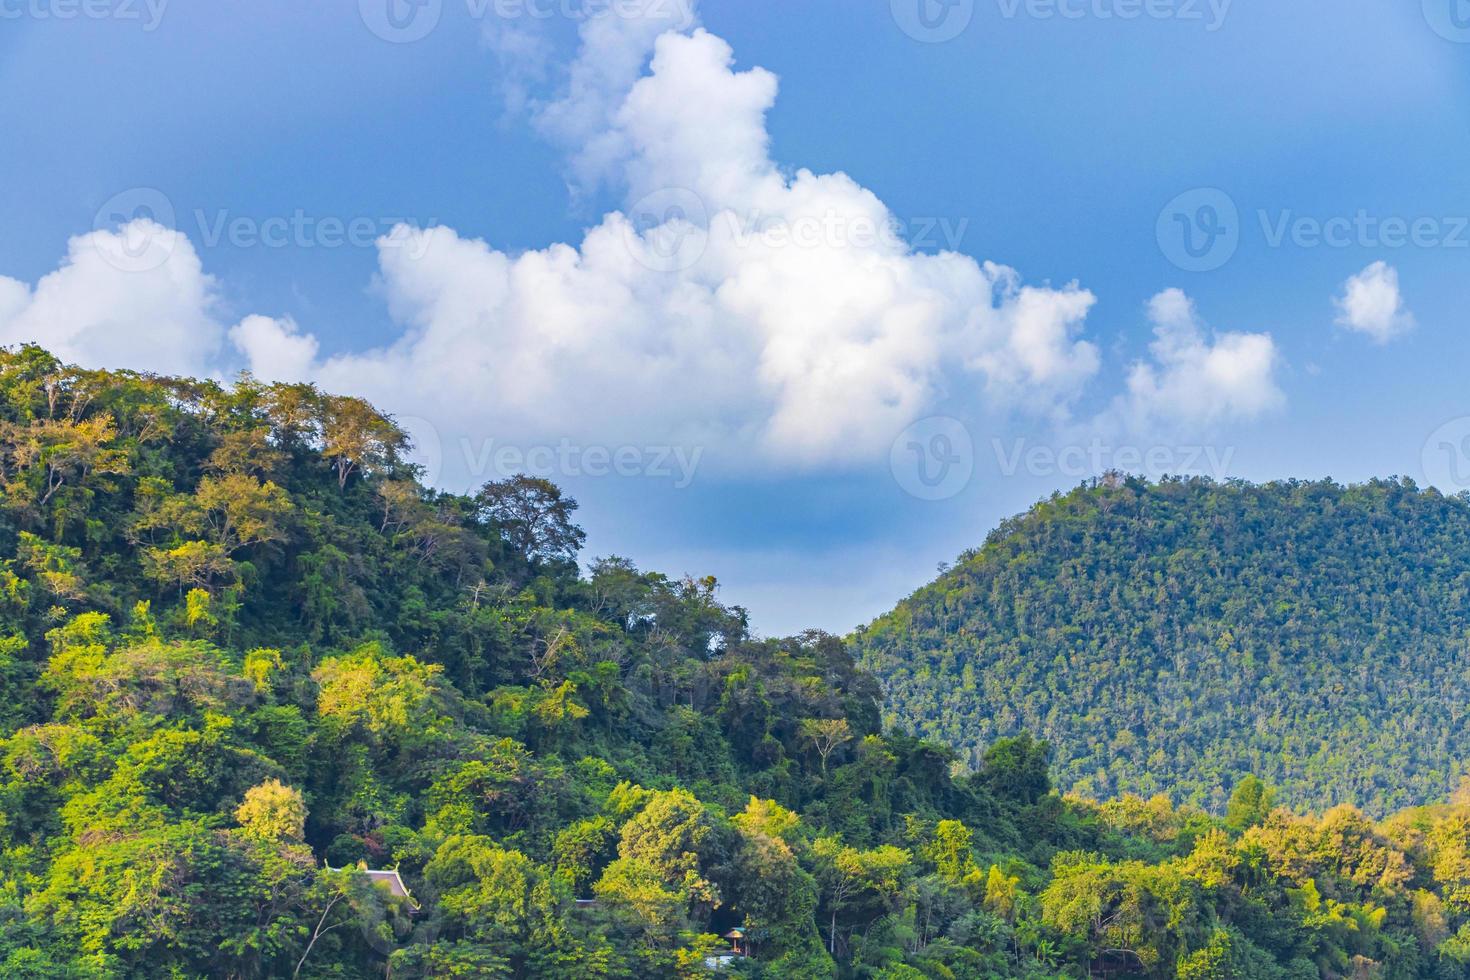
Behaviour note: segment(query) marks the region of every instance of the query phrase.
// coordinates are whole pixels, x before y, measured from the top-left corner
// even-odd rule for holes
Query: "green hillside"
[[[1269,786],[1242,778],[1222,816],[1135,795],[1099,804],[1055,793],[1047,769],[1076,750],[1021,735],[993,743],[968,766],[943,746],[884,729],[878,687],[841,640],[820,633],[761,640],[710,579],[673,580],[614,558],[583,560],[574,503],[548,482],[512,477],[461,497],[425,489],[404,457],[404,433],[365,403],[300,385],[231,384],[69,368],[33,346],[0,353],[0,978],[490,978],[494,980],[670,980],[722,976],[783,980],[1327,979],[1346,976],[1470,980],[1470,791],[1378,822],[1347,806],[1309,817],[1275,806]],[[1429,524],[1390,517],[1399,508],[1457,519],[1460,507],[1386,486],[1341,494],[1387,534]],[[1344,591],[1344,607],[1400,608],[1427,576],[1407,575],[1378,599]],[[1340,752],[1367,759],[1382,735],[1342,726]]]
[[[890,722],[957,746],[972,763],[994,738],[1027,729],[1053,741],[1060,785],[1090,797],[1158,792],[1220,812],[1232,784],[1249,772],[1276,782],[1292,804],[1313,807],[1348,801],[1378,813],[1442,797],[1470,761],[1470,503],[1384,480],[1347,488],[1330,482],[1282,482],[1262,486],[1189,480],[1158,483],[1116,477],[1045,501],[994,531],[984,546],[855,637],[858,656],[885,684]]]

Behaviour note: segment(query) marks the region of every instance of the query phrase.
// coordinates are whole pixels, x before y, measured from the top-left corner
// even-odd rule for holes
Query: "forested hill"
[[[891,721],[958,747],[971,759],[993,738],[1025,729],[1047,737],[1056,748],[1055,775],[1062,786],[1090,796],[1160,792],[1219,811],[1232,784],[1247,771],[1277,782],[1294,805],[1315,806],[1349,801],[1379,812],[1442,797],[1470,762],[1470,503],[1392,480],[1345,487],[1331,482],[1281,482],[1262,486],[1180,479],[1156,484],[1114,477],[1051,498],[999,527],[979,550],[854,637],[856,650],[886,687]]]
[[[760,640],[709,579],[673,580],[612,558],[582,562],[574,503],[548,482],[517,476],[460,496],[419,484],[398,426],[363,402],[300,385],[230,384],[75,369],[32,347],[0,352],[0,978],[176,978],[670,980],[725,976],[780,980],[1193,980],[1470,979],[1470,792],[1378,822],[1347,806],[1309,817],[1275,806],[1269,786],[1242,778],[1222,818],[1160,797],[1095,803],[1055,793],[1047,771],[1052,747],[1024,735],[997,741],[967,767],[947,747],[883,729],[877,687],[841,640],[818,633]],[[1353,492],[1383,536],[1416,525],[1388,515],[1445,505],[1392,487]],[[1381,595],[1386,615],[1403,606],[1423,576],[1405,575]],[[1344,753],[1382,735],[1338,718]],[[1139,486],[1107,504],[1138,506]],[[1345,607],[1375,601],[1344,589]]]

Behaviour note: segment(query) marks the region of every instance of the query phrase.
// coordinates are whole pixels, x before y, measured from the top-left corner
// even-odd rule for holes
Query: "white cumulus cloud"
[[[314,336],[302,334],[295,322],[288,318],[277,319],[259,315],[250,315],[229,330],[229,337],[236,350],[242,353],[253,371],[261,377],[274,381],[293,383],[310,380],[319,351],[319,344]]]
[[[1114,413],[1135,430],[1152,431],[1176,429],[1198,431],[1222,422],[1253,419],[1283,405],[1285,398],[1274,377],[1281,357],[1270,334],[1233,332],[1213,334],[1200,318],[1191,299],[1179,289],[1167,289],[1152,298],[1147,308],[1154,335],[1149,360],[1136,363],[1128,373],[1126,393],[1115,402]]]
[[[399,228],[380,242],[380,276],[391,314],[403,329],[401,340],[382,349],[309,359],[311,339],[289,324],[267,321],[236,329],[235,338],[261,376],[307,373],[326,386],[361,392],[400,412],[444,421],[451,432],[468,437],[645,444],[652,441],[703,445],[742,468],[760,462],[802,467],[881,458],[896,434],[943,399],[973,389],[982,409],[1062,417],[1100,364],[1096,347],[1079,336],[1094,296],[1078,286],[1024,286],[1015,270],[952,252],[920,253],[894,232],[895,217],[875,195],[844,174],[784,173],[770,157],[765,117],[777,97],[777,79],[761,68],[737,71],[727,42],[697,27],[610,17],[587,22],[563,98],[534,108],[539,127],[569,149],[574,184],[618,189],[625,203],[587,231],[582,241],[512,255],[447,228]]]
[[[290,319],[251,315],[232,325],[221,318],[215,285],[186,236],[143,219],[74,238],[60,266],[33,286],[0,276],[0,342],[38,341],[75,363],[224,376],[244,365],[265,380],[305,381],[370,398],[386,410],[432,427],[438,444],[480,454],[488,441],[525,448],[571,442],[585,446],[699,447],[710,467],[727,471],[798,470],[883,460],[895,436],[917,419],[941,410],[993,421],[1012,417],[1068,426],[1108,423],[1198,425],[1254,417],[1282,403],[1270,335],[1208,332],[1181,291],[1169,290],[1152,300],[1154,342],[1102,419],[1074,420],[1074,407],[1100,368],[1099,350],[1083,333],[1095,296],[1077,284],[1026,284],[1016,270],[949,250],[927,252],[911,247],[889,207],[846,174],[783,169],[771,158],[766,118],[777,98],[777,78],[761,68],[735,69],[733,51],[675,2],[652,5],[649,18],[595,17],[580,26],[580,52],[564,74],[558,98],[521,100],[537,130],[566,152],[569,182],[579,198],[607,192],[619,203],[575,241],[514,254],[446,227],[398,227],[378,241],[378,281],[398,338],[374,350],[334,350]],[[535,62],[521,77],[546,76],[545,47],[524,31],[499,38],[501,60]]]
[[[215,317],[215,286],[186,235],[140,218],[115,230],[100,230],[72,238],[60,266],[32,286],[0,276],[0,344],[39,343],[63,360],[90,366],[122,367],[163,372],[203,372],[216,359],[225,331]]]
[[[1406,306],[1400,291],[1397,269],[1382,261],[1377,261],[1346,281],[1341,295],[1334,300],[1339,312],[1336,323],[1347,329],[1367,335],[1376,342],[1382,344],[1410,330],[1415,324],[1415,319]]]

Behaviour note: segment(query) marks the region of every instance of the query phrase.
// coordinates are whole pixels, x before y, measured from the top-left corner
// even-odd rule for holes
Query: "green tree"
[[[1274,806],[1275,791],[1254,775],[1247,775],[1238,782],[1232,792],[1226,812],[1225,819],[1226,825],[1238,832],[1263,823]]]
[[[235,817],[241,826],[243,835],[260,840],[299,843],[304,839],[307,811],[300,792],[273,778],[248,790],[241,805],[235,811]]]
[[[497,527],[517,554],[529,562],[569,561],[575,558],[585,539],[585,533],[572,522],[572,515],[578,507],[576,500],[564,496],[558,487],[546,480],[518,474],[508,479],[487,483],[478,492],[475,499],[481,516]]]
[[[980,777],[997,797],[1025,804],[1034,804],[1050,791],[1049,767],[1052,755],[1052,748],[1047,742],[1034,740],[1029,734],[1024,733],[1016,737],[999,739],[986,751]]]

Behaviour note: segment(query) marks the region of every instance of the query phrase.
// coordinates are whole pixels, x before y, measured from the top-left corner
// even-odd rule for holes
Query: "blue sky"
[[[1452,0],[1400,4],[1167,0],[806,2],[634,0],[591,8],[577,0],[441,0],[432,31],[402,44],[375,35],[389,0],[327,4],[0,0],[0,228],[0,340],[36,339],[79,361],[230,375],[242,367],[364,394],[408,421],[440,483],[462,490],[497,464],[535,455],[581,501],[591,554],[618,553],[671,573],[715,574],[763,632],[850,628],[887,608],[1010,514],[1108,464],[1252,478],[1407,475],[1457,491],[1470,485],[1466,313],[1470,266],[1470,32]],[[1193,264],[1179,248],[1187,226],[1199,245],[1223,201],[1225,242]],[[900,233],[875,242],[863,234],[875,216],[895,221]],[[945,41],[914,38],[918,2]]]

